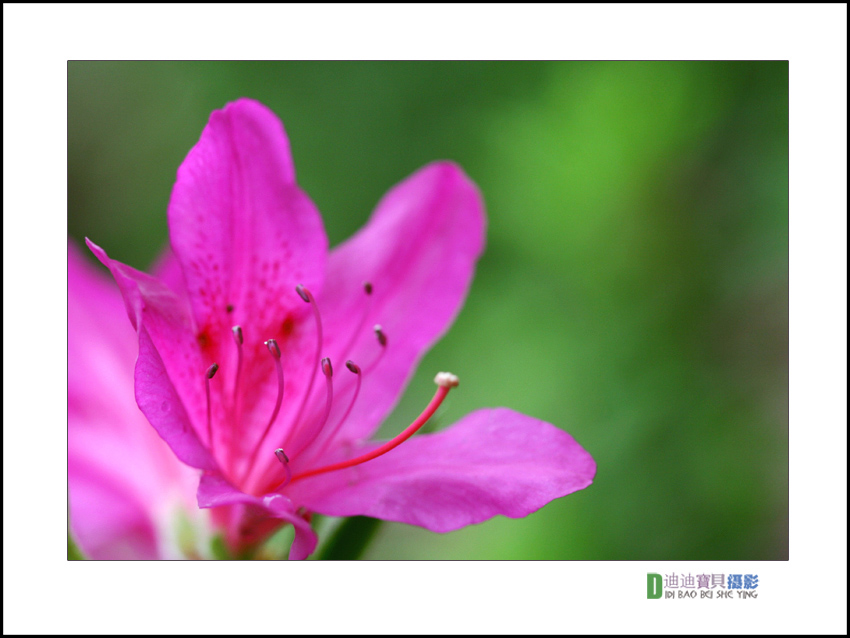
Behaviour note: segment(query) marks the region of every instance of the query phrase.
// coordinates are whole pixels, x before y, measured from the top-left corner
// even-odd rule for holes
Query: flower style
[[[422,354],[447,328],[463,302],[484,244],[484,207],[477,188],[458,167],[445,161],[428,165],[389,191],[363,229],[330,253],[319,212],[297,185],[287,137],[279,120],[265,106],[243,98],[213,113],[199,141],[181,165],[167,212],[172,252],[154,277],[111,259],[90,240],[88,246],[114,276],[139,342],[134,375],[136,404],[180,462],[202,471],[196,499],[200,508],[211,508],[212,520],[235,553],[255,545],[285,522],[296,529],[289,558],[306,558],[318,542],[310,524],[311,512],[334,516],[363,515],[447,532],[500,515],[522,517],[557,498],[590,485],[596,470],[594,460],[564,430],[504,408],[478,410],[447,430],[409,438],[435,411],[458,379],[444,372],[437,376],[437,392],[420,417],[397,437],[383,444],[368,440],[394,404]]]

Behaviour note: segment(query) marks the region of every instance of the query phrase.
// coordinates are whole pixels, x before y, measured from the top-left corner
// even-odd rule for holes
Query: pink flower
[[[200,508],[212,508],[213,519],[234,552],[252,546],[287,521],[296,528],[290,558],[304,558],[314,550],[317,540],[309,521],[311,511],[333,516],[365,515],[446,532],[499,515],[522,517],[559,497],[588,486],[595,473],[595,461],[564,430],[505,408],[476,411],[448,430],[407,439],[437,408],[457,378],[439,374],[437,392],[419,419],[388,444],[367,441],[394,404],[422,354],[445,331],[463,302],[484,243],[484,210],[478,189],[457,166],[444,162],[428,165],[388,192],[362,231],[329,253],[320,214],[297,185],[287,138],[279,120],[263,105],[243,98],[212,114],[200,140],[180,167],[168,210],[172,255],[154,277],[112,260],[100,247],[87,242],[118,284],[138,340],[134,395],[141,411],[180,461],[202,471],[197,497]]]
[[[133,559],[176,558],[192,554],[200,548],[179,546],[176,531],[181,523],[188,529],[198,519],[194,496],[197,485],[196,472],[178,460],[136,406],[133,394],[133,369],[137,351],[136,340],[119,293],[110,279],[85,261],[73,245],[69,245],[68,268],[68,468],[71,533],[87,557],[98,559]]]

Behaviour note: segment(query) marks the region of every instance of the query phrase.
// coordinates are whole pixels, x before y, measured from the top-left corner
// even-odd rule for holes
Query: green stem
[[[68,534],[68,560],[87,560],[83,554],[72,538],[70,532]]]
[[[323,550],[315,557],[320,560],[356,560],[361,556],[380,526],[381,520],[362,516],[357,516],[348,518],[338,526],[333,535],[326,543]]]

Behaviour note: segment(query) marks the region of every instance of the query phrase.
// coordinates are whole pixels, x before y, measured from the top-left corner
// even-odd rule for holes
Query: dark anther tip
[[[387,338],[380,325],[374,325],[374,329],[377,339],[379,343],[382,347],[386,346],[387,342]]]
[[[264,342],[267,347],[269,351],[275,358],[279,359],[281,355],[281,352],[277,343],[275,339],[270,339]]]
[[[349,360],[347,360],[345,365],[352,373],[356,374],[360,374],[361,370],[353,361]]]
[[[304,302],[310,303],[309,291],[302,285],[298,284],[295,289],[298,294]]]
[[[214,363],[207,369],[206,374],[206,378],[208,379],[212,379],[216,373],[219,368],[219,364],[215,363]]]
[[[368,295],[371,295],[373,291],[373,287],[371,283],[371,282],[366,281],[363,285],[365,293]]]
[[[331,362],[330,358],[326,357],[321,360],[321,366],[323,374],[327,377],[331,377],[333,375],[333,371]]]

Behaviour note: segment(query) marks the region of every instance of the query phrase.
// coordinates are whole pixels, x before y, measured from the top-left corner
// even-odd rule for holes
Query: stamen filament
[[[286,477],[284,481],[276,487],[274,491],[281,489],[291,482],[292,476],[292,472],[289,463],[289,459],[282,448],[275,449],[275,454],[277,458],[283,466],[286,474]]]
[[[372,306],[372,301],[373,285],[368,281],[363,282],[363,288],[367,298],[358,324],[352,333],[348,341],[343,349],[339,351],[341,357],[347,356],[351,356],[351,350],[360,337],[364,326],[369,317]]]
[[[205,386],[207,415],[207,427],[208,439],[210,447],[210,452],[214,457],[214,441],[212,433],[211,414],[210,380],[212,379],[219,368],[218,363],[213,363],[207,370],[205,374]]]
[[[239,425],[241,421],[241,407],[242,403],[239,391],[243,358],[242,346],[244,341],[241,326],[236,325],[232,327],[232,334],[237,350],[237,363],[232,395],[232,411],[230,417],[230,433],[231,441],[237,440]],[[230,470],[230,474],[235,474],[235,470],[231,465]],[[233,463],[235,459],[235,455],[231,455],[231,464]]]
[[[313,443],[321,432],[326,424],[330,414],[333,400],[333,385],[332,381],[333,371],[330,358],[325,357],[321,361],[322,372],[326,378],[326,389],[327,387],[325,412],[321,420],[317,422],[318,426],[313,428],[313,431],[307,441],[296,450],[292,457],[296,457]]]
[[[381,348],[378,354],[365,368],[364,374],[369,374],[377,367],[386,351],[386,347],[388,342],[387,336],[380,325],[376,324],[374,327],[376,338]]]
[[[451,388],[457,386],[457,377],[446,373],[439,373],[434,381],[438,383],[438,388],[433,398],[416,420],[397,436],[370,452],[354,458],[318,468],[312,469],[292,477],[290,483],[315,475],[343,469],[361,464],[378,457],[390,451],[408,439],[428,421],[448,394]]]
[[[238,392],[242,366],[243,356],[242,352],[243,336],[242,330],[240,326],[236,325],[232,329],[234,340],[237,346],[237,367],[233,392],[234,402],[234,410],[236,401],[239,395]]]
[[[264,342],[274,359],[278,380],[278,391],[275,406],[271,417],[262,435],[258,441],[250,457],[242,479],[243,484],[250,473],[256,459],[259,450],[278,414],[281,406],[284,392],[284,379],[282,365],[280,361],[281,353],[276,341],[272,338]]]
[[[382,348],[387,346],[387,339],[386,335],[383,331],[382,327],[378,324],[374,325],[374,330],[377,339]]]
[[[316,372],[320,367],[321,363],[320,356],[323,343],[323,331],[321,319],[318,307],[312,294],[307,288],[300,284],[296,286],[296,293],[306,302],[310,304],[313,310],[317,328],[317,344],[315,356],[316,362],[316,369],[311,376],[307,389],[303,396],[302,400],[295,417],[292,422],[291,430],[287,433],[286,438],[288,441],[290,435],[296,430],[306,403],[311,394],[316,376]]]
[[[312,456],[316,457],[320,456],[338,433],[343,423],[346,421],[352,410],[360,391],[362,378],[361,369],[356,364],[349,360],[346,364],[347,369],[356,375],[356,383],[353,397],[345,412],[331,431],[324,439],[318,449]]]

